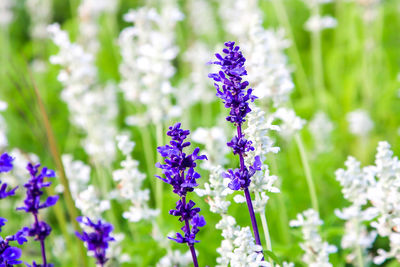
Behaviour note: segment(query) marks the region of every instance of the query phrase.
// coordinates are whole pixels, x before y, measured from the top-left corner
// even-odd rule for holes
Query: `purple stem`
[[[198,267],[199,265],[198,266],[197,256],[194,248],[194,244],[189,244],[188,242],[188,245],[190,249],[191,252],[194,265],[194,267]],[[187,219],[185,219],[185,223],[187,232],[190,232],[190,227],[189,220]],[[184,205],[186,205],[186,197],[184,196],[183,195],[182,200]]]
[[[244,191],[249,212],[252,224],[253,233],[254,235],[256,244],[261,246],[262,247],[260,239],[259,232],[252,202],[250,194],[248,188],[245,188]],[[241,171],[243,171],[245,167],[244,158],[242,153],[239,153],[240,163],[240,167]],[[238,124],[237,128],[237,132],[238,136],[239,139],[243,137],[241,126],[241,124]],[[262,253],[262,250],[259,252]]]
[[[41,239],[40,241],[41,247],[42,258],[43,262],[43,266],[46,267],[47,267],[47,262],[45,249],[45,245],[44,240]],[[33,213],[35,220],[36,227],[39,228],[39,224],[38,215],[35,213]]]

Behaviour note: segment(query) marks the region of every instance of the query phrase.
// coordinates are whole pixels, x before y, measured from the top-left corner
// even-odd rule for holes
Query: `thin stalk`
[[[281,228],[281,235],[283,238],[285,243],[287,244],[291,243],[291,237],[289,234],[289,229],[290,231],[289,224],[289,219],[288,219],[286,206],[284,202],[283,195],[281,192],[277,197],[280,213],[279,211],[279,215],[281,224],[280,230]],[[278,174],[278,165],[275,157],[271,157],[271,169],[273,173]]]
[[[190,249],[192,257],[193,263],[194,263],[194,267],[198,267],[199,266],[198,263],[197,256],[194,248],[194,244],[187,243]],[[190,232],[190,227],[189,220],[187,219],[185,219],[185,224],[187,233],[188,232]],[[186,197],[184,196],[183,195],[182,200],[184,205],[186,205]]]
[[[77,231],[80,229],[78,222],[74,219],[78,217],[78,211],[74,203],[70,189],[68,180],[66,176],[65,170],[57,147],[57,143],[54,136],[49,119],[46,112],[44,104],[41,98],[40,93],[33,78],[32,73],[29,71],[30,76],[38,105],[40,113],[41,114],[48,141],[50,151],[55,162],[58,172],[60,176],[60,181],[63,186],[64,190],[64,197],[66,201],[68,213],[69,213],[74,229]],[[78,241],[78,246],[80,254],[80,262],[83,266],[87,266],[85,249],[82,243]],[[59,209],[55,209],[57,217],[61,217],[64,221],[66,221],[63,213]]]
[[[303,95],[309,95],[311,92],[309,82],[305,71],[302,62],[294,35],[292,29],[286,9],[284,5],[284,1],[280,0],[272,0],[272,2],[280,24],[284,27],[288,37],[292,41],[292,45],[288,49],[289,55],[293,60],[296,67],[294,74],[299,85],[299,89],[301,90]]]
[[[262,247],[260,239],[259,234],[257,223],[251,198],[248,188],[245,188],[244,191],[249,212],[253,230],[254,237],[257,245],[259,245]],[[243,153],[239,153],[240,164],[240,168],[242,172],[244,171],[245,167],[244,158],[242,154]],[[241,124],[238,124],[237,129],[238,140],[239,139],[243,137],[242,133]],[[262,253],[262,250],[259,252]]]
[[[260,217],[261,219],[262,225],[264,232],[264,237],[266,242],[266,246],[267,250],[272,251],[272,245],[270,236],[269,231],[266,215],[266,213],[265,209],[264,212],[259,212]],[[272,267],[274,266],[274,264],[273,260],[269,257],[269,261]],[[259,191],[256,195],[257,200],[258,199],[261,199]]]
[[[295,137],[296,143],[298,147],[299,150],[302,163],[305,173],[307,184],[309,191],[313,209],[318,212],[319,212],[319,207],[318,200],[316,192],[315,185],[313,181],[311,170],[306,152],[302,141],[300,135],[296,132]]]
[[[40,239],[41,250],[43,265],[45,267],[47,267],[47,261],[45,249],[45,244],[43,239]],[[37,228],[39,228],[39,224],[38,215],[34,213],[33,213],[35,221],[35,224]]]
[[[246,199],[251,220],[252,226],[256,244],[262,246],[261,243],[258,228],[256,219],[253,206],[252,203],[250,194],[248,188],[247,188],[243,190],[245,191],[244,192]],[[262,251],[259,252],[262,253]]]
[[[157,208],[161,211],[162,210],[163,190],[163,183],[160,179],[156,179],[156,204]],[[163,127],[161,122],[160,122],[156,124],[156,139],[157,147],[162,146],[163,142]],[[161,154],[157,153],[157,162],[161,162],[162,160]],[[158,172],[160,172],[160,169],[158,169]]]

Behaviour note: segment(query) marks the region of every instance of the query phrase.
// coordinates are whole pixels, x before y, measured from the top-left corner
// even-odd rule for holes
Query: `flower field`
[[[0,0],[0,267],[23,266],[46,267],[88,266],[109,267],[146,266],[165,267],[205,266],[259,267],[400,266],[400,66],[400,0],[31,0]]]

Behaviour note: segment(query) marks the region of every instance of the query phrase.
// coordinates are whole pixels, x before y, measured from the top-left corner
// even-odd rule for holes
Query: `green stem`
[[[277,197],[280,212],[278,213],[280,218],[280,222],[281,236],[282,236],[285,243],[287,244],[291,243],[291,237],[289,234],[290,229],[289,226],[289,219],[288,219],[286,206],[284,202],[283,195],[282,193],[279,193]],[[275,156],[271,157],[271,172],[277,175],[278,173],[278,165]]]
[[[301,138],[299,134],[297,132],[295,135],[295,140],[299,150],[302,163],[305,173],[307,184],[309,191],[313,209],[318,212],[319,212],[319,207],[318,200],[316,192],[315,185],[313,181],[311,170],[306,152]]]
[[[264,209],[264,212],[259,212],[259,216],[260,216],[264,234],[266,245],[267,250],[272,251],[272,246],[269,231],[266,215],[266,211]],[[258,191],[255,195],[256,199],[260,200],[261,198],[260,194]],[[272,267],[274,266],[274,264],[273,260],[269,257],[269,261]]]

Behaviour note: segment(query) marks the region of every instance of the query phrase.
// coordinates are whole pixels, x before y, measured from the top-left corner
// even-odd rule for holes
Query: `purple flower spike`
[[[224,178],[228,178],[231,180],[227,187],[233,190],[243,190],[245,195],[251,220],[256,243],[257,245],[261,245],[257,224],[248,187],[250,186],[252,177],[256,171],[261,170],[261,161],[259,157],[255,157],[255,161],[252,166],[246,166],[244,160],[247,152],[255,150],[251,141],[246,140],[242,130],[242,125],[246,116],[251,110],[249,106],[249,101],[253,102],[257,97],[252,95],[253,89],[248,88],[249,82],[243,80],[242,76],[248,75],[244,65],[246,60],[240,50],[239,46],[235,46],[235,42],[226,42],[223,50],[224,56],[216,54],[217,61],[209,63],[219,65],[221,70],[217,73],[210,73],[208,77],[214,80],[214,85],[217,91],[216,95],[221,98],[226,108],[230,109],[229,116],[226,117],[226,120],[234,124],[237,128],[237,133],[227,145],[232,148],[233,154],[239,156],[240,164],[240,168],[234,169],[230,169],[221,176]]]
[[[13,167],[12,162],[14,159],[8,154],[7,153],[3,153],[0,157],[0,173],[5,172],[7,172],[11,171]]]
[[[86,243],[88,250],[93,252],[96,260],[96,263],[102,266],[109,260],[106,257],[106,251],[109,246],[109,242],[116,240],[110,235],[113,230],[112,224],[99,220],[95,223],[87,217],[83,218],[78,216],[77,221],[93,229],[93,232],[88,233],[84,231],[82,233],[76,232],[76,236],[84,242]]]
[[[197,185],[196,180],[200,178],[200,174],[195,171],[196,163],[197,160],[205,160],[208,158],[204,155],[199,155],[199,148],[195,148],[192,154],[187,154],[183,152],[183,148],[190,146],[191,142],[184,142],[191,131],[180,129],[181,123],[177,123],[169,128],[167,135],[171,137],[170,145],[158,147],[157,150],[164,159],[165,164],[157,163],[156,166],[161,169],[165,177],[155,176],[173,187],[173,192],[177,194],[181,199],[176,203],[176,208],[168,212],[174,216],[178,216],[180,221],[186,224],[181,228],[184,234],[176,233],[176,238],[167,237],[179,243],[187,243],[192,255],[194,266],[198,267],[197,257],[194,248],[194,243],[200,242],[195,239],[200,227],[206,226],[204,217],[198,215],[200,208],[194,206],[197,204],[191,200],[186,203],[186,196],[188,192],[192,192]]]
[[[27,190],[24,202],[24,206],[16,208],[19,210],[23,210],[28,213],[32,213],[35,222],[29,227],[24,227],[23,229],[24,235],[34,237],[34,240],[39,241],[41,245],[41,249],[43,264],[38,264],[34,261],[32,266],[45,267],[50,267],[54,265],[47,263],[45,248],[45,238],[50,235],[52,229],[45,221],[40,221],[38,215],[40,210],[55,205],[58,200],[59,196],[49,196],[46,200],[41,202],[41,197],[43,194],[43,188],[48,187],[53,183],[49,182],[44,182],[45,178],[51,178],[55,177],[55,172],[46,167],[40,168],[41,164],[34,165],[29,162],[27,169],[31,176],[28,182],[24,186]]]

